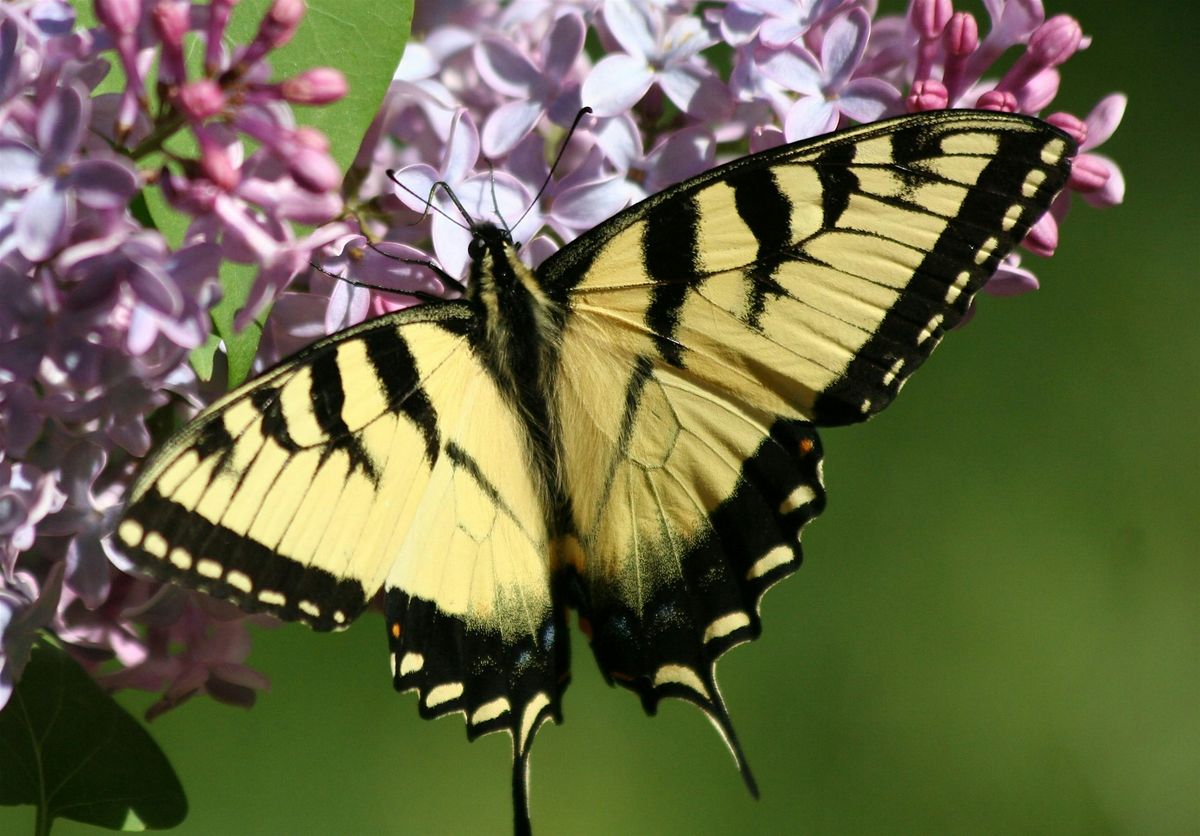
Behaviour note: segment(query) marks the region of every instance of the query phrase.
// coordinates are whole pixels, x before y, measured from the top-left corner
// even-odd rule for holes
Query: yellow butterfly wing
[[[748,157],[667,190],[618,215],[547,261],[538,272],[549,293],[568,305],[555,396],[563,432],[562,464],[576,529],[561,547],[596,657],[607,677],[637,692],[650,713],[663,695],[696,702],[717,723],[750,781],[717,688],[714,663],[726,649],[760,634],[758,602],[766,588],[799,566],[801,530],[825,505],[816,425],[861,421],[883,408],[966,310],[973,295],[1046,209],[1067,178],[1070,140],[1037,120],[995,113],[945,112],[889,120]]]
[[[396,688],[418,691],[423,716],[463,711],[471,736],[498,730],[511,731],[522,755],[541,721],[557,714],[567,664],[560,610],[551,606],[544,492],[535,484],[520,420],[474,352],[474,313],[464,303],[435,303],[391,314],[318,342],[213,404],[158,452],[139,476],[116,534],[124,552],[145,572],[229,599],[248,611],[263,611],[322,630],[346,627],[384,587]]]

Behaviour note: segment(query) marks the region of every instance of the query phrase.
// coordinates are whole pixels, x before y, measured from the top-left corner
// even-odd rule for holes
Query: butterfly
[[[724,651],[760,635],[760,597],[801,563],[800,533],[825,507],[818,427],[861,422],[883,409],[967,310],[973,296],[1064,187],[1075,147],[1058,129],[1023,115],[955,110],[899,117],[752,154],[678,184],[616,214],[531,269],[521,262],[509,233],[489,223],[473,224],[465,295],[391,313],[316,342],[212,404],[154,454],[136,480],[115,534],[126,555],[144,572],[321,630],[346,628],[382,590],[395,688],[416,691],[423,717],[462,712],[470,738],[499,730],[512,735],[514,813],[517,832],[529,831],[527,776],[531,743],[543,721],[559,722],[568,669],[567,612],[575,609],[605,680],[635,692],[649,714],[665,696],[691,701],[714,721],[753,792],[754,784],[717,686],[715,664]]]

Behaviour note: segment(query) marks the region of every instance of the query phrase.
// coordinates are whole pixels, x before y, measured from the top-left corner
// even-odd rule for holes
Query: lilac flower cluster
[[[446,182],[473,217],[507,223],[532,264],[624,206],[727,159],[885,116],[949,107],[980,108],[1043,115],[1058,91],[1063,63],[1090,44],[1077,21],[1065,14],[1047,18],[1040,0],[984,0],[987,33],[970,11],[956,11],[951,0],[912,0],[905,15],[877,16],[871,0],[740,0],[714,5],[681,0],[645,3],[628,0],[529,0],[501,5],[493,2],[418,6],[416,41],[410,43],[361,161],[375,173],[365,181],[383,195],[373,205],[383,210],[365,225],[370,238],[393,241],[391,254],[415,262],[430,256],[455,277],[465,273],[467,233],[455,220],[459,214],[433,183]],[[1073,192],[1098,207],[1117,204],[1123,197],[1123,180],[1115,163],[1093,152],[1119,125],[1126,99],[1113,93],[1083,119],[1059,111],[1043,116],[1081,142],[1068,190],[1029,235],[1024,248],[1042,256],[1052,255]],[[390,262],[354,236],[337,243],[329,272],[344,274],[353,256],[359,276],[386,276],[385,285],[436,292],[438,283],[408,262]],[[326,312],[327,331],[408,302],[343,286]],[[1013,254],[984,289],[1007,296],[1036,288],[1037,279]],[[564,158],[545,188],[548,157],[583,104],[593,110],[572,136]],[[396,168],[402,188],[393,195],[381,177],[386,168]],[[431,196],[436,208],[427,224],[414,225]],[[278,322],[278,331],[302,332],[299,319]],[[1008,71],[994,72],[998,60],[1016,54]],[[309,312],[321,304],[310,296],[305,301]]]
[[[217,271],[222,260],[258,264],[261,278],[253,310],[308,263],[310,250],[345,231],[329,223],[307,239],[297,239],[289,222],[324,223],[341,211],[340,176],[323,135],[295,126],[287,103],[322,104],[344,96],[346,84],[337,72],[319,68],[273,84],[265,58],[293,35],[305,10],[301,0],[275,0],[251,43],[229,49],[225,32],[235,0],[203,4],[174,0],[95,0],[98,28],[79,28],[71,5],[60,0],[0,3],[0,404],[0,708],[8,700],[38,630],[48,629],[109,688],[136,687],[163,693],[152,714],[203,691],[233,703],[249,704],[266,680],[243,665],[249,649],[245,623],[233,607],[117,572],[107,539],[137,463],[153,446],[149,417],[166,427],[179,421],[202,401],[187,356],[210,336],[209,310],[219,297]],[[156,188],[189,225],[181,246],[172,247],[160,232],[136,220],[131,206]],[[204,46],[203,70],[189,72],[183,45],[189,35]],[[117,92],[96,93],[110,71],[124,75]]]

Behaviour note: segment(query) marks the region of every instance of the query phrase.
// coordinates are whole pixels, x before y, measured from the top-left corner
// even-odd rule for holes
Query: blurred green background
[[[722,688],[763,793],[757,804],[748,797],[718,736],[695,708],[672,702],[648,720],[631,694],[605,687],[578,635],[564,727],[544,726],[532,756],[534,826],[543,834],[634,833],[1099,833],[1200,834],[1200,310],[1200,146],[1194,97],[1200,17],[1191,5],[1074,0],[1049,5],[1079,17],[1096,43],[1069,63],[1057,106],[1083,115],[1107,91],[1124,90],[1131,100],[1125,123],[1102,151],[1118,160],[1129,184],[1126,205],[1101,213],[1077,202],[1055,259],[1034,265],[1044,289],[1017,300],[984,299],[974,323],[954,335],[887,414],[868,425],[824,433],[830,508],[805,534],[806,565],[764,599],[764,638],[727,656],[720,668]],[[382,617],[371,614],[346,634],[322,637],[294,625],[258,634],[252,661],[272,678],[273,689],[248,713],[199,699],[150,726],[181,775],[192,806],[182,834],[505,833],[510,827],[509,738],[494,735],[468,746],[460,719],[420,721],[413,696],[392,693]],[[0,833],[30,833],[32,810],[0,809]],[[123,703],[139,714],[150,700],[127,694]],[[56,834],[97,833],[64,821]]]

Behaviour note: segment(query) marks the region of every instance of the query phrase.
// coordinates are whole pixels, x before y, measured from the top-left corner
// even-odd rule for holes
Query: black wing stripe
[[[817,424],[840,424],[860,421],[886,406],[906,379],[928,357],[944,333],[961,320],[975,291],[990,277],[1003,258],[1016,246],[1065,182],[1070,167],[1064,158],[1045,163],[1041,161],[1050,136],[1046,133],[997,132],[1000,148],[968,190],[957,217],[951,220],[873,336],[860,349],[839,379],[824,390],[813,408]],[[1041,169],[1047,174],[1031,198],[1023,198],[1021,190],[1030,171]],[[1017,222],[1005,231],[1004,218],[1016,203],[1023,207]],[[946,291],[957,282],[962,282],[960,291],[950,300]]]
[[[178,538],[181,542],[207,542],[207,553],[221,556],[219,577],[207,577],[203,559],[190,561],[183,566],[150,551],[145,537],[139,545],[125,544],[125,549],[143,570],[162,580],[182,581],[187,585],[230,600],[249,612],[267,611],[289,620],[301,620],[317,630],[337,629],[349,623],[365,609],[367,602],[365,591],[360,583],[312,566],[304,566],[259,543],[221,525],[212,523],[151,489],[140,497],[126,512],[126,519],[139,523],[149,532],[172,529],[181,524],[186,533]]]
[[[681,346],[673,339],[679,324],[679,314],[691,287],[701,275],[698,238],[699,208],[693,195],[674,202],[668,210],[651,211],[648,215],[642,245],[646,272],[655,282],[651,291],[651,300],[646,312],[646,324],[662,357],[673,366],[680,367],[684,364]]]
[[[397,332],[384,329],[365,333],[364,338],[367,354],[384,389],[387,403],[404,414],[416,427],[424,440],[426,460],[431,466],[437,457],[439,448],[438,421],[437,412],[418,379],[417,365],[406,342]]]

